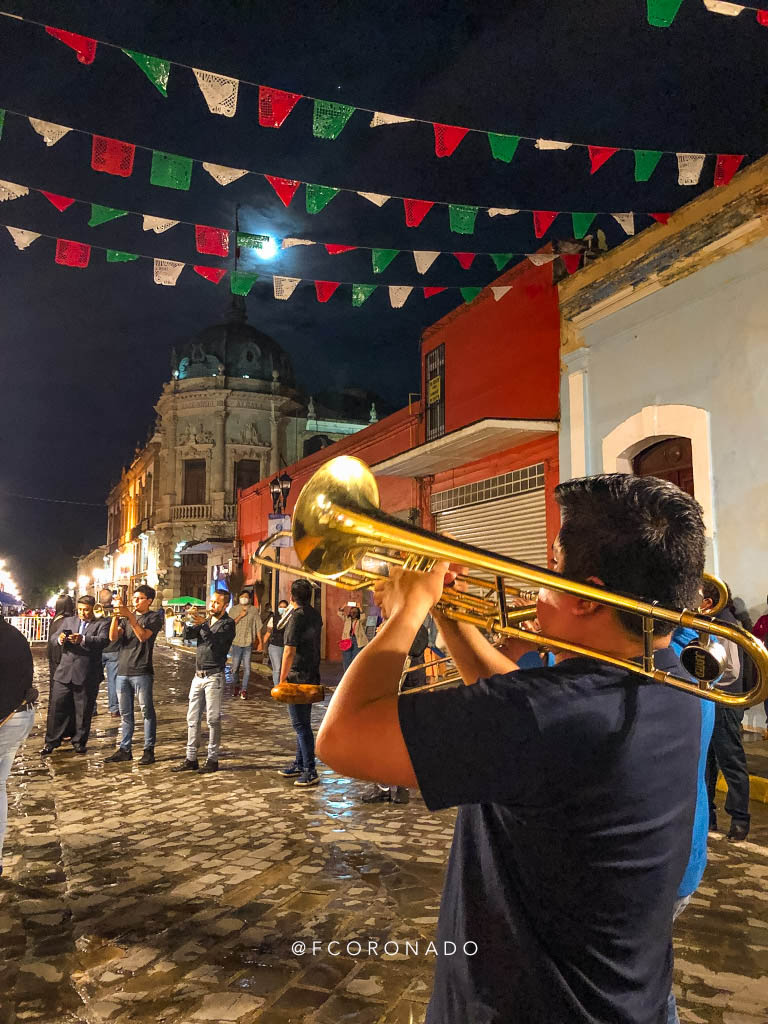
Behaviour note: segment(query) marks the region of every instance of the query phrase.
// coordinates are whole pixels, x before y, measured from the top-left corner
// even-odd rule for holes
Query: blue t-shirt
[[[703,876],[707,862],[707,838],[709,826],[709,800],[706,783],[706,771],[707,755],[715,722],[715,705],[710,701],[701,699],[701,722],[697,785],[697,796],[689,859],[688,864],[677,894],[679,899],[689,896],[697,890]],[[672,635],[670,646],[678,657],[684,647],[698,636],[698,632],[679,626]]]
[[[457,954],[438,956],[427,1024],[577,1024],[664,1024],[671,982],[673,906],[689,853],[695,803],[701,712],[698,698],[587,658],[571,658],[552,668],[524,670],[429,695],[401,695],[399,702],[400,724],[420,788],[429,809],[459,806],[439,917],[437,943],[455,942]],[[657,668],[681,670],[675,653],[667,648],[656,653]]]

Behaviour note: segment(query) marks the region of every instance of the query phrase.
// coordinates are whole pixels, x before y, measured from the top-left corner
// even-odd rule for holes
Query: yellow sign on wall
[[[429,405],[435,404],[440,400],[441,394],[441,379],[439,375],[430,379],[427,384],[427,400]]]

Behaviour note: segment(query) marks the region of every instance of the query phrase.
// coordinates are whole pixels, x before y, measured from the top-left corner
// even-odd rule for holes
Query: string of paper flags
[[[373,273],[382,273],[400,253],[412,255],[416,269],[421,274],[427,273],[440,255],[452,255],[463,269],[468,270],[478,256],[488,256],[500,273],[515,256],[534,257],[538,254],[525,251],[492,252],[440,250],[417,250],[375,246],[343,244],[291,237],[276,240],[271,235],[240,231],[112,207],[79,198],[69,197],[30,185],[0,180],[0,202],[17,200],[34,193],[44,196],[58,211],[62,212],[74,206],[84,206],[91,210],[87,225],[93,228],[126,216],[141,219],[143,230],[163,233],[178,225],[194,227],[196,252],[205,255],[225,257],[230,255],[231,235],[235,236],[235,246],[256,251],[264,259],[275,258],[278,246],[282,250],[298,247],[322,246],[330,256],[357,251],[370,251]],[[579,240],[585,237],[596,216],[595,214],[572,214],[573,236]],[[635,216],[632,212],[612,214],[628,236],[635,233]],[[656,215],[656,219],[666,222],[668,215]]]
[[[768,28],[768,9],[757,7],[748,4],[734,3],[729,0],[701,0],[705,8],[712,13],[733,17],[740,15],[744,10],[755,12],[757,24]],[[683,0],[647,0],[647,17],[650,24],[656,27],[669,27],[675,20],[682,4]]]
[[[91,164],[92,170],[128,178],[133,172],[136,149],[152,153],[150,180],[152,185],[186,191],[190,189],[194,165],[199,163],[218,184],[225,186],[246,175],[263,178],[269,183],[285,206],[289,207],[300,186],[305,185],[305,203],[308,214],[320,213],[339,192],[357,194],[380,208],[391,199],[402,200],[406,227],[419,227],[429,211],[435,206],[448,207],[450,230],[460,234],[473,234],[478,213],[484,210],[490,218],[527,213],[532,214],[535,237],[541,238],[552,226],[556,218],[563,213],[594,219],[599,213],[617,217],[612,211],[568,211],[536,210],[529,208],[507,208],[451,203],[438,200],[426,200],[367,192],[342,187],[313,184],[296,179],[286,179],[258,171],[231,168],[186,156],[172,154],[136,143],[113,139],[81,129],[49,122],[12,110],[0,111],[0,139],[3,134],[3,119],[8,115],[26,120],[49,148],[73,131],[92,138]],[[733,176],[743,157],[739,157],[734,165],[727,164],[719,159],[715,177],[721,176],[720,184],[726,184]],[[704,157],[684,164],[687,183],[698,183]],[[662,222],[670,216],[665,213],[649,213],[649,217]],[[695,157],[695,153],[680,156]]]
[[[594,174],[618,152],[633,152],[635,181],[647,181],[663,155],[673,153],[677,156],[700,157],[702,165],[706,156],[733,158],[737,155],[709,153],[682,154],[670,150],[598,145],[573,141],[561,141],[454,125],[322,99],[195,68],[190,65],[146,54],[114,44],[0,11],[1,16],[37,26],[73,50],[79,62],[88,65],[93,63],[99,45],[122,52],[140,68],[159,94],[167,98],[172,66],[191,71],[211,113],[234,118],[237,108],[240,85],[259,89],[258,120],[261,127],[279,129],[300,101],[313,103],[313,136],[323,139],[337,139],[355,112],[371,114],[370,128],[411,123],[429,125],[432,129],[436,157],[450,157],[469,133],[486,135],[492,158],[508,164],[513,160],[521,141],[533,143],[536,150],[547,151],[567,150],[574,147],[587,150],[590,174]],[[664,23],[669,11],[683,0],[648,0],[648,16],[651,21],[651,8],[658,8],[654,15]],[[710,9],[731,8],[739,6],[718,0],[703,0]]]
[[[387,290],[391,308],[401,308],[414,290],[421,290],[425,299],[449,290],[457,290],[466,304],[474,301],[486,286],[424,286],[418,289],[411,285],[381,285],[337,280],[333,281],[264,274],[236,269],[229,271],[224,267],[209,266],[139,254],[63,238],[3,223],[18,250],[24,251],[40,238],[56,241],[55,264],[82,269],[90,266],[92,251],[105,252],[106,263],[126,263],[149,259],[153,264],[153,280],[156,285],[175,287],[183,270],[188,267],[201,277],[217,286],[229,272],[230,289],[233,294],[247,296],[257,280],[271,281],[274,299],[288,300],[301,282],[314,285],[317,302],[326,303],[342,285],[351,286],[351,306],[360,307],[378,287]],[[558,258],[562,259],[570,274],[581,266],[582,253],[545,253],[531,254],[527,257],[534,265],[541,266]],[[512,289],[512,285],[491,285],[490,289],[497,302]]]

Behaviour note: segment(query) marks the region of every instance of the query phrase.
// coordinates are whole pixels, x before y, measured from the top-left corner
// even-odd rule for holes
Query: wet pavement
[[[270,700],[266,679],[252,676],[252,700],[224,699],[222,770],[209,776],[169,772],[184,754],[186,696],[194,665],[190,653],[158,647],[155,697],[158,714],[157,764],[145,768],[133,763],[104,765],[118,734],[101,697],[87,756],[80,757],[63,747],[44,763],[40,758],[47,693],[42,653],[35,654],[42,695],[37,727],[17,759],[9,785],[9,827],[0,892],[0,1024],[31,1021],[59,1024],[114,1022],[280,1024],[421,1024],[428,999],[434,960],[426,945],[433,936],[454,812],[429,813],[416,793],[408,805],[363,805],[358,801],[366,785],[342,779],[320,765],[320,786],[301,791],[275,773],[293,754],[293,736],[286,709]],[[722,836],[711,841],[709,866],[702,887],[676,924],[677,983],[682,1020],[698,1024],[767,1024],[768,1012],[768,806],[753,803],[754,827],[748,843],[728,844]],[[308,946],[303,954],[291,947],[302,940]]]

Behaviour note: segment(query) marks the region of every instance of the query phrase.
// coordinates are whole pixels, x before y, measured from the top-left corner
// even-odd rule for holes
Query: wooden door
[[[653,444],[636,456],[633,461],[633,472],[640,476],[652,476],[673,482],[683,490],[694,496],[694,484],[691,442],[689,438],[675,437]]]

